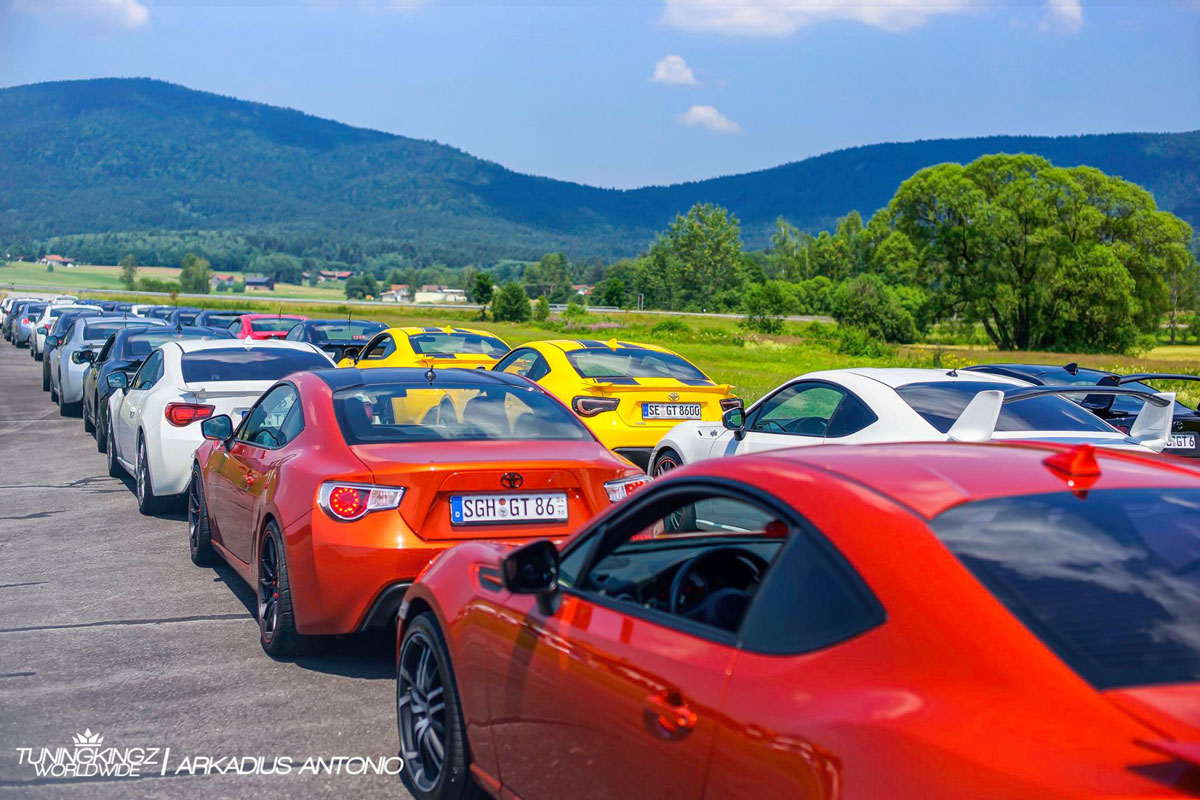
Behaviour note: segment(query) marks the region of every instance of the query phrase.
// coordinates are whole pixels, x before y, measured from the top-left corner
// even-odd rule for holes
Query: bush
[[[508,282],[495,295],[492,302],[492,310],[493,318],[497,321],[506,321],[519,322],[528,321],[531,316],[531,312],[529,300],[523,288],[515,282]]]
[[[581,319],[587,315],[586,309],[580,304],[576,298],[572,298],[568,303],[563,313],[564,318],[572,321]]]
[[[153,278],[146,278],[144,277],[137,280],[137,290],[149,292],[159,292],[164,293],[179,292],[181,287],[176,282]]]
[[[745,292],[742,301],[742,308],[745,313],[744,326],[760,332],[776,334],[783,331],[783,317],[795,310],[796,303],[794,295],[788,286],[778,281],[771,281],[764,284],[755,285]]]
[[[541,295],[535,303],[533,310],[533,319],[540,322],[546,321],[549,318],[550,308],[548,300],[545,295]]]
[[[840,325],[861,329],[871,338],[888,342],[911,343],[916,339],[916,325],[912,314],[903,306],[893,290],[877,275],[864,274],[840,283],[835,293],[833,315]]]
[[[881,358],[891,355],[891,349],[882,341],[872,336],[871,333],[861,328],[851,327],[839,327],[837,334],[837,352],[846,355],[864,357]]]
[[[651,335],[671,340],[678,340],[687,336],[691,330],[689,326],[680,319],[668,317],[654,324],[650,331]]]

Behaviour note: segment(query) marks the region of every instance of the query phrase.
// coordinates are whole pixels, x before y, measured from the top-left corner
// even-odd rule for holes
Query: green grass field
[[[810,371],[855,366],[897,366],[950,368],[990,362],[1075,363],[1120,372],[1161,372],[1200,374],[1200,345],[1159,346],[1142,358],[1130,356],[997,351],[976,346],[942,347],[919,345],[895,348],[888,356],[879,358],[853,357],[837,353],[804,324],[789,324],[780,336],[748,335],[734,319],[673,317],[686,327],[673,331],[653,330],[668,317],[646,314],[588,314],[573,323],[552,317],[548,324],[479,322],[475,311],[463,309],[414,309],[385,304],[369,307],[282,301],[262,292],[238,295],[215,294],[203,299],[184,299],[183,304],[205,307],[235,308],[246,311],[295,313],[313,317],[340,318],[348,315],[376,320],[392,326],[449,324],[481,328],[495,333],[511,345],[538,339],[566,338],[621,339],[661,344],[682,354],[717,381],[732,384],[739,394],[751,401],[787,379]],[[1181,400],[1194,406],[1200,403],[1200,383],[1161,384],[1161,388],[1180,392]],[[144,301],[145,297],[109,292],[94,292],[96,296]]]

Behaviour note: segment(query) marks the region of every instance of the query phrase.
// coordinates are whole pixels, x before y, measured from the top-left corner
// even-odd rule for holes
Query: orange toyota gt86
[[[237,425],[225,415],[202,422],[206,442],[197,450],[188,497],[191,557],[198,564],[212,564],[218,554],[257,590],[261,641],[269,655],[305,652],[319,635],[355,632],[390,622],[408,585],[437,552],[465,540],[560,538],[646,480],[640,470],[608,451],[562,404],[526,379],[486,371],[394,369],[332,369],[294,374],[268,390]]]

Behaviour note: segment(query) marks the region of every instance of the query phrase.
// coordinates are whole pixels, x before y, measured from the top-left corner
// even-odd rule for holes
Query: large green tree
[[[695,204],[685,215],[677,215],[668,228],[652,248],[652,257],[657,255],[658,268],[663,268],[673,296],[674,307],[699,310],[712,309],[715,298],[722,293],[741,289],[744,282],[742,271],[742,250],[739,221],[723,208],[710,203]]]
[[[181,262],[182,268],[179,281],[181,291],[185,293],[198,294],[208,294],[210,290],[210,281],[211,273],[209,261],[192,253],[186,253]]]

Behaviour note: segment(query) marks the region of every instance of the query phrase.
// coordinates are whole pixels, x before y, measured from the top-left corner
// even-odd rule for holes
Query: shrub
[[[669,317],[654,324],[650,331],[652,335],[671,340],[678,340],[687,336],[690,332],[690,327],[680,319]]]
[[[534,304],[532,315],[534,320],[541,322],[545,321],[549,318],[550,309],[548,300],[545,295],[541,295]]]
[[[912,314],[903,306],[893,290],[885,284],[878,275],[864,274],[841,283],[835,292],[833,315],[840,325],[862,329],[869,337],[889,342],[910,343],[916,339],[916,326]]]
[[[839,327],[837,335],[837,352],[846,355],[864,357],[881,358],[891,355],[891,350],[886,343],[871,335],[869,331],[855,327]]]
[[[493,318],[497,321],[506,321],[519,322],[528,321],[531,316],[530,302],[523,288],[515,282],[509,282],[502,287],[499,292],[495,294],[492,303],[492,310]]]
[[[777,334],[783,330],[783,317],[795,310],[796,303],[795,298],[789,287],[778,281],[771,281],[764,284],[755,285],[745,292],[742,302],[742,308],[746,316],[743,324],[747,327],[760,332]]]

